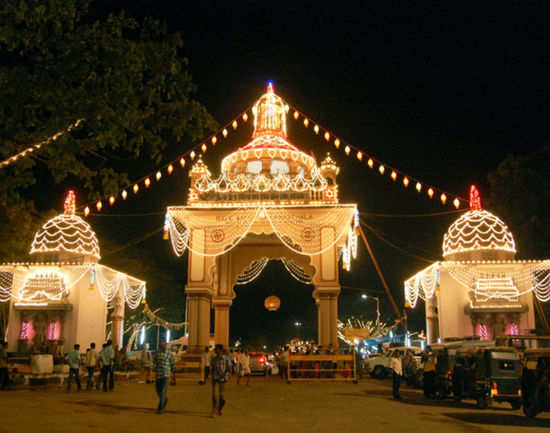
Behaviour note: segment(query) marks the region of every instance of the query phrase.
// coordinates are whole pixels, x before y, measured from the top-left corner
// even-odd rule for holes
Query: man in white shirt
[[[96,350],[96,346],[94,342],[92,342],[89,349],[86,354],[85,365],[88,372],[88,378],[87,385],[86,389],[89,390],[93,388],[93,379],[97,364],[98,354]],[[98,379],[96,388],[99,389],[99,381]]]
[[[403,373],[402,368],[401,353],[396,349],[393,353],[390,363],[390,367],[393,373],[393,398],[399,401],[400,397],[399,389],[401,377]]]

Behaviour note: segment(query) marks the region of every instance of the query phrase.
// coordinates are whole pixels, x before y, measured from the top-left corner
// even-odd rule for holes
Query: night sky
[[[199,99],[222,125],[251,104],[264,92],[267,80],[273,80],[277,94],[335,133],[375,157],[427,183],[466,197],[469,184],[477,183],[483,196],[487,188],[487,175],[507,154],[529,152],[548,142],[550,83],[548,8],[546,2],[290,2],[198,2],[134,0],[115,2],[136,17],[154,16],[166,21],[170,30],[183,32],[184,44]],[[456,215],[421,217],[384,217],[371,214],[403,215],[432,213],[450,209],[393,182],[341,152],[332,154],[341,166],[340,184],[341,202],[357,202],[366,222],[402,250],[397,250],[367,232],[377,257],[399,305],[403,305],[403,280],[427,265],[412,255],[433,259],[441,258],[442,235]],[[316,333],[316,314],[310,288],[296,283],[278,263],[272,263],[255,283],[239,288],[231,312],[231,335],[252,343],[280,342],[299,331],[292,329],[294,320],[305,323],[299,335],[313,337]],[[167,205],[185,203],[188,184],[186,173],[182,172],[130,202],[116,208],[111,213],[163,212]],[[90,218],[100,237],[115,236],[120,243],[138,238],[162,225],[162,215],[130,218]],[[342,284],[376,294],[383,289],[363,247],[350,272],[341,275]],[[153,251],[158,262],[175,274],[185,283],[186,259],[175,259],[168,244],[162,242],[160,233],[134,246],[135,251]],[[332,148],[289,118],[289,141],[320,159]],[[375,302],[360,300],[360,290],[344,289],[340,297],[340,315],[360,314],[375,318]],[[205,155],[212,171],[218,173],[221,158],[246,142],[252,130],[243,128]],[[262,300],[271,293],[282,297],[280,312],[266,312]],[[156,170],[148,160],[130,168],[137,178]],[[423,329],[423,305],[419,305],[410,319],[413,330]],[[383,317],[389,320],[394,317],[388,300],[382,297]],[[114,10],[111,2],[97,2],[96,14]],[[188,149],[175,147],[167,151],[167,160]],[[149,281],[150,291],[155,290],[156,281]]]

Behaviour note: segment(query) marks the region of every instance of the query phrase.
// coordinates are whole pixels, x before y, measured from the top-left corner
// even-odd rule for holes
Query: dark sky
[[[303,2],[204,1],[200,2],[138,0],[117,2],[133,16],[155,16],[166,21],[171,31],[182,31],[191,71],[199,90],[197,97],[221,124],[252,104],[263,92],[267,80],[273,80],[279,95],[343,138],[402,171],[454,193],[465,196],[469,184],[476,183],[486,194],[487,176],[508,153],[523,153],[537,148],[548,141],[550,80],[548,17],[550,11],[545,1],[457,2]],[[442,235],[455,216],[412,218],[388,218],[372,216],[368,213],[407,214],[438,212],[445,208],[399,186],[340,152],[334,155],[342,167],[340,182],[343,201],[357,202],[367,222],[407,252],[430,258],[440,258]],[[238,296],[232,309],[231,334],[252,341],[264,335],[280,336],[278,329],[290,329],[295,319],[304,321],[303,335],[315,335],[316,325],[311,289],[282,277],[277,264],[272,264],[254,285],[237,289]],[[373,249],[400,305],[402,305],[402,281],[426,264],[370,236]],[[183,174],[150,191],[129,207],[134,211],[162,211],[168,204],[184,204],[188,182]],[[349,274],[341,276],[344,285],[377,291],[382,289],[364,248]],[[111,219],[105,233],[123,228],[128,240],[162,225],[161,216],[130,222]],[[375,302],[360,302],[359,291],[344,290],[340,298],[340,315],[363,314],[374,319]],[[289,121],[290,140],[320,158],[329,148],[311,133]],[[217,173],[221,157],[246,142],[250,130],[242,131],[207,154],[207,162]],[[159,251],[156,258],[181,269],[181,279],[185,276],[185,259],[175,262],[168,246],[155,238],[135,247]],[[263,308],[263,297],[278,293],[283,301],[280,313],[268,313]],[[412,315],[412,328],[423,329],[423,304]],[[389,302],[381,300],[385,318],[393,318]],[[96,7],[112,11],[112,2],[103,2]],[[170,149],[172,156],[187,149]]]

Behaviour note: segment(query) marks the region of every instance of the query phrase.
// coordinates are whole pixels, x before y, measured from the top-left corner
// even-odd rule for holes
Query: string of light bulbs
[[[199,155],[206,153],[210,146],[214,147],[219,142],[220,138],[226,139],[229,135],[231,130],[237,130],[241,123],[247,123],[249,119],[249,114],[251,107],[248,108],[219,128],[213,133],[197,143],[184,153],[179,155],[177,158],[165,164],[161,167],[145,176],[133,182],[130,187],[121,188],[117,194],[112,194],[104,197],[98,200],[93,204],[89,203],[79,207],[85,216],[89,215],[91,211],[91,207],[95,207],[97,212],[101,212],[104,207],[104,203],[108,203],[112,207],[119,197],[123,200],[127,199],[131,193],[137,196],[142,186],[146,189],[150,188],[154,180],[159,183],[165,174],[169,176],[173,173],[178,166],[184,168]]]
[[[63,130],[56,133],[50,137],[46,139],[32,145],[19,152],[0,162],[0,168],[5,167],[14,163],[21,158],[32,155],[36,151],[49,144],[55,141],[65,134],[69,132],[73,129],[79,126],[85,119],[77,119],[75,122],[71,123],[68,127]]]
[[[357,161],[361,162],[366,161],[367,166],[371,169],[377,169],[381,176],[387,173],[394,182],[400,181],[406,189],[412,184],[419,194],[425,189],[430,200],[437,195],[443,205],[450,203],[457,209],[467,204],[467,200],[458,195],[447,192],[440,188],[433,186],[401,171],[374,157],[367,152],[344,140],[299,110],[295,107],[291,106],[293,113],[292,117],[297,121],[303,119],[302,124],[306,129],[310,129],[309,126],[313,125],[312,129],[315,135],[322,136],[327,143],[332,143],[337,150],[343,149],[346,156],[350,156],[353,152]]]

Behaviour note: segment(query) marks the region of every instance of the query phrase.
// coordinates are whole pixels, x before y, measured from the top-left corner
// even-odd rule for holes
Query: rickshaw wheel
[[[477,407],[480,409],[487,409],[489,405],[489,402],[487,397],[485,396],[481,396],[477,398]]]
[[[525,415],[530,418],[535,418],[537,415],[536,404],[534,403],[533,403],[526,405],[524,403],[523,410]]]
[[[511,406],[513,410],[518,410],[520,409],[522,405],[521,400],[517,399],[518,400],[514,400],[510,401]]]

